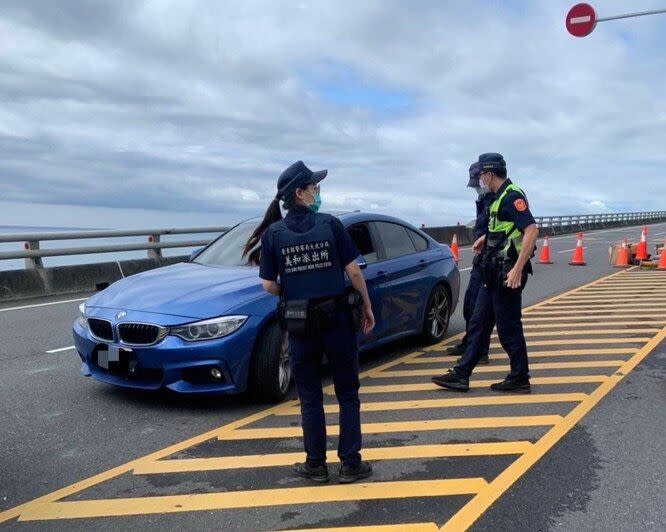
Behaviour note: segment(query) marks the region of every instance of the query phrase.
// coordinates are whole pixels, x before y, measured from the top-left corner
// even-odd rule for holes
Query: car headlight
[[[85,302],[84,302],[79,305],[79,310],[80,314],[77,319],[77,322],[79,326],[85,329],[88,327],[88,323],[86,318],[85,315]]]
[[[226,336],[234,332],[244,324],[249,316],[227,316],[216,318],[169,328],[169,334],[177,336],[187,341],[197,341],[214,339]]]

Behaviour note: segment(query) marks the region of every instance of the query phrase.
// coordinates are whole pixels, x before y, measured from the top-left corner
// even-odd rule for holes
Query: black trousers
[[[346,313],[342,312],[337,314],[335,327],[313,338],[294,335],[290,336],[291,351],[290,358],[292,377],[296,385],[300,401],[305,451],[307,456],[307,463],[314,466],[326,463],[326,424],[323,403],[323,395],[321,377],[322,358],[325,352],[328,361],[340,410],[339,419],[340,432],[338,448],[338,456],[343,464],[355,466],[361,462],[360,450],[362,442],[360,416],[358,345],[356,335],[352,329],[349,317]]]
[[[469,379],[483,352],[487,353],[493,328],[496,322],[499,340],[502,346],[509,356],[511,369],[508,378],[518,380],[524,380],[529,378],[528,358],[526,344],[522,324],[522,293],[528,277],[524,274],[521,286],[516,289],[510,289],[496,281],[483,284],[480,288],[476,304],[467,331],[468,340],[463,356],[453,370],[459,375]]]
[[[463,307],[463,316],[466,323],[466,333],[459,344],[461,351],[464,351],[469,342],[469,333],[471,321],[480,289],[483,284],[483,279],[480,266],[475,264],[470,273],[470,278],[464,298]],[[481,346],[480,347],[480,357],[488,354],[488,346]]]

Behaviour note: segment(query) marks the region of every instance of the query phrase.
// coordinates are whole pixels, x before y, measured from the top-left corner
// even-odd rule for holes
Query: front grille
[[[113,331],[112,326],[110,321],[102,319],[96,318],[88,318],[88,323],[91,331],[94,336],[99,339],[109,341],[113,341]]]
[[[118,334],[122,343],[134,345],[148,345],[153,344],[162,339],[166,330],[155,325],[140,323],[122,323],[118,325]]]

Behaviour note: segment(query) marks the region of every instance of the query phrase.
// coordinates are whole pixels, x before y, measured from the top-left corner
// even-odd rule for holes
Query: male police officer
[[[473,247],[474,251],[482,251],[481,265],[484,283],[480,290],[468,332],[469,340],[462,358],[448,373],[431,379],[439,386],[456,391],[467,391],[469,387],[469,378],[483,351],[489,343],[495,317],[500,343],[509,355],[511,371],[504,381],[490,385],[492,390],[504,392],[529,393],[530,389],[527,350],[521,321],[522,291],[532,270],[529,260],[533,253],[538,232],[534,219],[529,210],[525,194],[506,177],[506,163],[499,153],[486,153],[479,156],[480,172],[479,177],[481,185],[494,193],[495,198],[488,211],[489,219],[487,234],[476,240]]]
[[[481,260],[481,253],[475,253],[470,278],[464,299],[463,314],[466,324],[466,333],[461,342],[445,350],[445,355],[456,356],[462,356],[469,341],[468,333],[470,322],[476,303],[480,287],[483,283],[480,264]],[[477,193],[476,206],[476,219],[473,231],[474,241],[486,234],[488,227],[488,208],[494,199],[494,194],[488,190],[482,188],[479,182],[480,165],[477,160],[469,167],[469,180],[467,186],[474,189]],[[488,346],[481,346],[479,364],[489,364]]]

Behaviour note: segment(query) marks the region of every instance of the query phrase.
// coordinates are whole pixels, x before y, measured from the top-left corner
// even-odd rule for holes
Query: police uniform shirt
[[[508,192],[501,202],[497,216],[498,221],[510,221],[514,223],[519,231],[524,232],[525,228],[535,223],[535,220],[530,210],[526,195],[513,190]],[[507,186],[512,182],[508,178],[495,194],[495,198],[499,198]],[[527,273],[532,273],[532,268],[531,263],[528,259],[524,271]]]
[[[262,251],[274,249],[273,236],[273,231],[269,228],[262,236],[261,242],[262,250],[260,258],[260,278],[269,281],[277,281],[280,269],[275,253]],[[340,257],[340,263],[343,268],[355,260],[360,254],[356,246],[339,219],[334,218],[332,225],[336,248]],[[314,225],[316,214],[302,206],[297,206],[289,210],[284,220],[289,230],[298,233],[304,233],[312,229]]]

